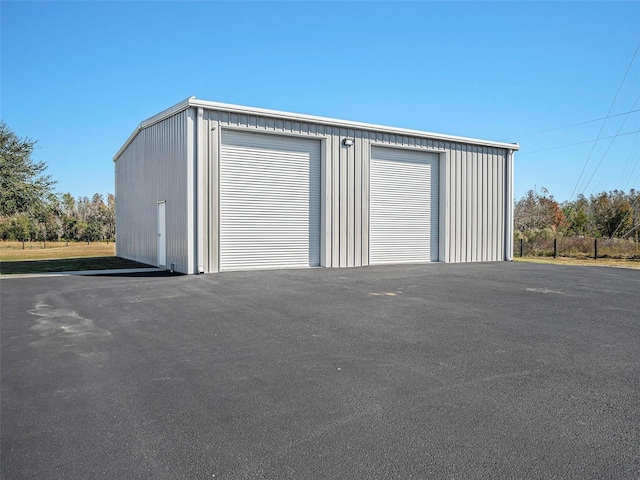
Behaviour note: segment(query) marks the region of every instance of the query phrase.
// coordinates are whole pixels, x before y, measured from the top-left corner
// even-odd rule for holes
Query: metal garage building
[[[217,272],[226,270],[320,266],[347,267],[390,263],[465,262],[512,260],[513,157],[518,145],[204,101],[192,97],[142,122],[115,155],[117,256],[188,273]]]

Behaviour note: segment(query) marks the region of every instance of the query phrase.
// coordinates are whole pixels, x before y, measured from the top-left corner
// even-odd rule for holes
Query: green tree
[[[624,192],[615,190],[611,192],[603,192],[596,196],[591,196],[591,208],[596,231],[602,236],[611,238],[616,235],[622,235],[630,229],[633,225],[632,206]]]
[[[75,223],[75,230],[74,228],[75,236],[75,240],[81,241],[83,240],[89,242],[88,237],[90,236],[87,234],[88,224],[85,222],[80,220],[76,220]]]
[[[68,241],[76,238],[77,223],[78,221],[75,215],[75,211],[76,205],[74,197],[69,193],[66,193],[61,196],[61,211],[62,238],[64,238],[68,246]]]
[[[107,209],[104,221],[107,235],[107,238],[115,240],[115,228],[116,224],[115,219],[115,195],[109,193],[107,196]]]
[[[103,226],[99,221],[95,220],[91,220],[88,224],[84,232],[87,243],[91,241],[100,241],[103,237]]]
[[[585,235],[590,234],[592,226],[591,227],[590,209],[589,200],[585,198],[583,194],[579,194],[575,201],[565,203],[562,208],[566,221],[568,233],[571,235]]]
[[[20,213],[22,214],[17,214],[11,217],[5,230],[8,239],[15,240],[22,242],[24,250],[24,243],[31,240],[33,223],[26,213]]]
[[[77,220],[73,216],[69,215],[69,216],[65,215],[62,219],[62,236],[68,245],[69,240],[72,240],[76,238]]]
[[[76,206],[75,198],[70,193],[66,193],[61,196],[61,205],[62,211],[64,215],[73,216]]]
[[[43,161],[37,162],[32,157],[36,142],[26,137],[21,139],[8,127],[4,121],[0,121],[0,216],[9,216],[19,213],[29,213],[47,198],[56,182],[50,176],[45,174],[47,166]]]

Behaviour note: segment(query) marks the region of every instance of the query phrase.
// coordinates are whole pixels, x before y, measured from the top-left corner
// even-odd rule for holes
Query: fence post
[[[522,259],[523,255],[523,240],[521,237],[520,242],[520,256]]]
[[[598,238],[594,239],[594,259],[596,259],[597,261],[598,256],[597,243],[597,239]]]
[[[557,240],[558,239],[554,238],[554,250],[553,257],[556,258],[557,258]]]

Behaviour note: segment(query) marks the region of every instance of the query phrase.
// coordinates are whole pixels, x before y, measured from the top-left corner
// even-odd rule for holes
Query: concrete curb
[[[71,271],[65,272],[51,272],[27,274],[0,274],[0,279],[28,278],[47,277],[83,276],[108,275],[125,274],[144,273],[163,272],[168,270],[152,267],[147,268],[118,269],[98,270]]]

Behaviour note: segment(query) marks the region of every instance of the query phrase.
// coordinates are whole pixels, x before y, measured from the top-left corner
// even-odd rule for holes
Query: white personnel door
[[[431,262],[438,260],[438,204],[439,154],[403,149],[380,147],[372,147],[370,165],[370,264]]]
[[[166,267],[166,216],[165,212],[166,202],[162,201],[163,202],[158,202],[157,213],[157,225],[158,229],[157,234],[157,265],[160,267]]]

